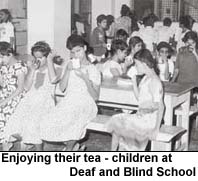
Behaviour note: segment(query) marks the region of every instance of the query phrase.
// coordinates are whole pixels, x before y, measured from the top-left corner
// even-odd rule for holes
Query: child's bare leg
[[[119,143],[119,138],[114,132],[112,135],[111,151],[117,151],[117,150]]]
[[[43,151],[43,144],[42,143],[41,144],[37,144],[33,145],[35,146],[35,151]]]
[[[4,142],[6,143],[2,143],[2,147],[3,151],[11,151],[9,150],[13,147],[13,143],[9,142]]]
[[[73,149],[77,141],[75,140],[72,140],[64,142],[65,147],[64,147],[63,151],[73,151]]]

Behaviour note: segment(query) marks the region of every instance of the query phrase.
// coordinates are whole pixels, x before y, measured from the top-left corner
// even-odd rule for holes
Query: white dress
[[[25,96],[20,103],[17,108],[14,114],[10,117],[10,121],[8,123],[6,131],[7,139],[10,139],[10,135],[11,136],[15,134],[19,134],[21,136],[24,143],[34,144],[38,144],[42,143],[41,139],[40,138],[40,122],[42,117],[45,118],[46,113],[52,108],[50,107],[54,107],[54,101],[52,97],[52,94],[54,85],[51,84],[48,77],[48,71],[46,68],[42,73],[41,71],[37,70],[34,77],[33,84],[31,88],[25,95]]]
[[[157,118],[158,112],[156,109],[156,111],[139,115],[137,114],[131,114],[123,113],[112,116],[112,117],[107,124],[107,127],[109,131],[113,133],[113,132],[118,136],[127,140],[128,139],[136,140],[138,141],[142,141],[150,139],[152,136],[152,134],[157,122]],[[138,102],[139,104],[139,108],[143,107],[146,103],[151,102],[158,102],[160,103],[162,101],[163,91],[160,81],[156,84],[153,94],[152,95],[149,89],[149,85],[153,80],[145,76],[140,83],[139,88],[140,92],[139,93],[139,98]]]
[[[84,137],[87,125],[92,119],[96,117],[97,111],[97,107],[95,102],[88,91],[87,86],[83,79],[76,75],[75,70],[71,70],[68,85],[66,89],[65,97],[51,110],[48,113],[41,122],[41,139],[48,141],[59,142],[73,140],[78,140]],[[90,80],[96,85],[100,85],[101,77],[99,72],[94,65],[90,64],[85,66],[81,70],[86,73],[87,72]]]

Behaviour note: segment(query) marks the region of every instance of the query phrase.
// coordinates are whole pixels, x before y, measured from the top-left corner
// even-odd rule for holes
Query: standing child
[[[93,47],[94,51],[94,55],[97,56],[98,61],[100,62],[103,55],[105,55],[106,51],[106,48],[105,31],[107,27],[107,20],[106,16],[102,14],[97,17],[97,26],[93,31],[91,35],[91,47]]]
[[[64,150],[71,151],[76,144],[76,142],[85,136],[87,124],[94,118],[96,117],[97,111],[97,107],[95,102],[98,98],[99,94],[99,90],[101,79],[100,74],[95,65],[90,63],[87,57],[86,50],[86,46],[84,41],[81,36],[75,35],[71,35],[67,40],[67,48],[71,51],[73,59],[69,61],[66,65],[64,74],[60,81],[59,85],[61,92],[65,94],[65,97],[52,109],[45,116],[41,122],[41,129],[40,131],[42,139],[47,141],[54,142],[63,142],[66,146]]]
[[[13,55],[13,50],[10,43],[4,42],[0,42],[0,63],[1,61],[0,70],[0,77],[1,81],[0,96],[0,143],[4,143],[5,141],[5,128],[10,120],[10,116],[12,115],[21,99],[23,97],[24,91],[24,85],[25,75],[27,71],[27,69],[21,61],[16,60],[14,56]]]
[[[8,9],[1,9],[0,12],[0,42],[4,41],[10,43],[12,47],[13,49],[15,44],[14,28],[13,24],[11,22],[12,17]]]
[[[42,142],[40,138],[40,128],[39,123],[42,117],[46,115],[46,112],[54,106],[54,101],[53,103],[52,95],[54,87],[51,83],[56,83],[57,78],[52,72],[54,71],[52,65],[51,61],[46,61],[51,57],[50,55],[51,49],[47,43],[41,41],[34,44],[31,50],[33,57],[32,61],[28,62],[29,66],[28,74],[26,78],[25,85],[25,89],[28,91],[23,99],[12,116],[6,130],[7,141],[12,141],[13,135],[18,134],[22,137],[22,146],[26,146],[25,149],[27,149],[27,145],[35,146],[36,151],[42,150]]]
[[[116,150],[123,151],[136,151],[145,150],[147,144],[149,139],[153,138],[156,134],[159,128],[161,120],[159,113],[163,112],[163,100],[162,102],[163,94],[163,90],[161,82],[156,73],[157,69],[156,68],[156,63],[153,58],[149,50],[143,49],[136,53],[134,57],[137,70],[139,75],[145,75],[138,87],[135,75],[132,80],[134,89],[134,93],[138,101],[139,105],[139,109],[136,114],[127,114],[125,113],[116,115],[111,118],[107,124],[108,129],[112,132],[113,137],[112,142],[112,150]]]
[[[122,40],[114,40],[112,44],[111,50],[111,54],[112,54],[111,58],[104,63],[103,66],[102,70],[102,74],[104,78],[109,78],[118,77],[122,75],[124,71],[120,63],[123,62],[127,54],[127,49],[128,47],[126,43]]]

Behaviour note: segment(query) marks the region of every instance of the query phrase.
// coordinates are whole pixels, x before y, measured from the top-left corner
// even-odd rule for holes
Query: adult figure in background
[[[14,48],[15,44],[14,27],[11,21],[12,19],[11,13],[10,13],[8,9],[1,9],[0,12],[0,42],[7,42],[11,44],[12,48]]]
[[[196,33],[197,32],[190,31],[186,33],[183,39],[183,43],[184,42],[186,46],[181,48],[177,56],[174,73],[173,77],[172,82],[187,83],[192,83],[196,85],[198,85],[198,37]]]
[[[122,4],[121,11],[121,15],[120,17],[116,19],[115,23],[116,31],[120,29],[124,29],[128,34],[131,34],[131,18],[129,17],[130,13],[130,9],[125,3],[123,6]]]

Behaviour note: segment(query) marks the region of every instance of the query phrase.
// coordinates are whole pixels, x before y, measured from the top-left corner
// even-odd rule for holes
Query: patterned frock
[[[0,99],[1,101],[7,98],[13,94],[16,90],[18,81],[16,77],[22,73],[27,73],[27,67],[25,67],[20,61],[10,66],[7,66],[3,65],[0,70],[1,78],[0,97]],[[0,143],[4,142],[4,136],[5,132],[4,131],[10,117],[14,112],[16,108],[24,94],[24,91],[17,96],[12,99],[5,105],[0,107]]]
[[[130,142],[135,141],[139,142],[148,140],[152,137],[155,126],[156,126],[157,120],[158,111],[157,110],[151,113],[139,114],[130,114],[124,113],[115,115],[108,121],[107,126],[108,130],[113,133],[113,132],[124,141],[122,141],[123,147],[125,147],[125,150],[130,150]],[[162,102],[163,93],[163,89],[160,80],[159,82],[155,84],[154,92],[151,94],[149,87],[150,84],[153,80],[145,76],[140,83],[139,88],[139,99],[138,101],[139,105],[139,109],[141,109],[141,107],[145,107],[146,104],[150,102],[158,102],[158,103]]]
[[[54,105],[54,101],[52,97],[53,91],[55,86],[51,84],[48,77],[48,72],[47,68],[43,71],[37,70],[33,79],[33,84],[30,90],[29,90],[21,101],[19,105],[14,113],[11,117],[9,123],[6,128],[5,132],[7,140],[11,141],[13,140],[11,136],[15,134],[19,134],[22,138],[23,142],[29,144],[38,144],[42,143],[41,139],[40,138],[40,124],[41,118],[42,116],[47,114],[47,111],[51,109]]]
[[[87,125],[89,121],[96,117],[97,112],[97,108],[96,104],[94,100],[91,96],[87,89],[87,86],[83,79],[76,75],[75,70],[71,70],[68,85],[65,93],[65,97],[57,104],[57,106],[50,110],[46,115],[41,122],[41,128],[40,126],[41,136],[42,139],[48,141],[60,142],[72,140],[78,140],[84,137]],[[96,85],[100,85],[101,79],[100,74],[94,65],[89,64],[80,69],[85,73],[87,72],[91,81]]]

